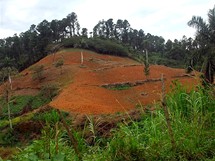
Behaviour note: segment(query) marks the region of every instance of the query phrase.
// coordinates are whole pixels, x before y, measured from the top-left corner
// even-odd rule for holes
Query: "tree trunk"
[[[10,100],[9,97],[9,91],[10,90],[6,89],[6,100],[8,111],[8,118],[10,126],[10,129],[13,129],[12,125],[11,116],[10,108],[9,101]]]
[[[84,57],[83,59],[83,53],[81,51],[81,65],[83,65],[83,61]]]
[[[166,103],[165,98],[165,86],[164,81],[163,74],[161,75],[162,89],[162,97],[161,99],[164,112],[164,113],[166,120],[168,130],[172,146],[172,149],[175,150],[176,148],[176,143],[175,141],[173,132],[170,120],[169,114]]]
[[[213,76],[214,73],[212,65],[213,65],[211,60],[209,59],[208,58],[205,72],[205,75],[206,81],[212,84],[213,84],[214,79]]]

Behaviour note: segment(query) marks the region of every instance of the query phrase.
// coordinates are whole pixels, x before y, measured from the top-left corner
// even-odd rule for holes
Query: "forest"
[[[19,71],[20,71],[31,65],[47,55],[56,51],[61,48],[73,47],[74,48],[83,48],[106,54],[111,54],[121,56],[127,56],[138,60],[139,58],[143,57],[145,49],[149,52],[150,63],[155,64],[163,64],[168,66],[186,68],[189,72],[193,69],[200,71],[205,71],[206,68],[210,68],[210,73],[214,73],[214,60],[210,59],[214,56],[214,45],[215,41],[214,37],[214,9],[211,9],[208,14],[209,19],[208,23],[200,17],[194,16],[188,23],[188,25],[197,29],[197,35],[194,39],[183,36],[181,40],[174,39],[174,41],[166,40],[161,36],[154,35],[149,33],[145,33],[143,29],[133,29],[129,22],[126,20],[119,19],[115,21],[111,18],[107,20],[100,20],[94,27],[92,32],[89,32],[87,28],[80,26],[77,14],[73,12],[69,14],[61,20],[53,20],[50,22],[44,20],[37,25],[32,24],[28,30],[18,35],[16,34],[12,37],[8,37],[4,39],[0,39],[0,68],[9,67],[13,67]],[[207,78],[211,83],[213,80],[211,74],[207,74]]]

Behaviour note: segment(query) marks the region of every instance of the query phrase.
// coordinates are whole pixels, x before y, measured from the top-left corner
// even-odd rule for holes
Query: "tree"
[[[12,126],[11,114],[10,105],[10,101],[11,89],[9,83],[6,83],[4,86],[4,99],[7,105],[8,114],[8,118],[10,127],[10,129],[14,128]]]
[[[1,69],[1,73],[5,74],[4,75],[5,78],[7,75],[8,80],[9,81],[5,83],[4,86],[3,94],[5,102],[7,106],[8,114],[8,118],[11,130],[12,128],[11,114],[10,110],[11,112],[10,107],[10,99],[12,90],[12,86],[11,75],[15,75],[17,72],[15,68],[8,67],[4,67],[6,68]]]
[[[60,37],[60,41],[62,41],[62,39],[67,38],[67,34],[69,31],[67,29],[67,20],[68,19],[64,18],[60,21],[59,20],[59,25]]]
[[[87,28],[82,28],[81,35],[84,37],[88,37],[88,32]]]
[[[93,28],[93,36],[95,37],[99,37],[103,38],[107,37],[107,32],[108,34],[107,29],[105,23],[106,25],[106,21],[102,20],[100,21],[99,21],[97,25]]]
[[[114,26],[113,19],[112,18],[108,19],[105,23],[106,29],[106,38],[112,38],[114,35]]]
[[[11,91],[12,89],[12,76],[17,74],[18,72],[16,68],[12,67],[5,67],[1,69],[0,72],[0,82],[4,83],[5,80],[8,79],[10,85]]]
[[[146,48],[145,53],[144,66],[144,73],[146,77],[147,81],[148,79],[148,77],[150,73],[150,67],[148,57],[148,51]]]
[[[129,22],[126,20],[124,20],[123,23],[123,29],[122,38],[122,42],[126,44],[129,42],[129,38],[130,26]]]
[[[78,31],[80,28],[80,26],[78,22],[76,13],[72,12],[73,13],[68,14],[66,19],[67,21],[67,25],[69,29],[69,31],[70,37],[75,36],[76,29],[77,29],[77,33],[80,31]]]
[[[201,57],[203,57],[203,60],[204,58],[206,63],[205,67],[204,76],[206,81],[210,83],[212,83],[214,82],[215,64],[215,40],[215,5],[214,8],[209,10],[208,15],[208,23],[205,22],[202,17],[198,16],[193,16],[191,20],[188,23],[189,26],[192,27],[196,28],[196,39],[199,45],[199,52],[201,53]]]
[[[60,39],[60,24],[58,20],[52,20],[50,24],[50,28],[52,32],[52,39],[54,42],[58,42]]]
[[[52,38],[52,31],[50,27],[50,23],[46,20],[43,20],[42,22],[38,24],[37,29],[37,30],[39,33],[38,37],[40,41],[37,43],[40,54],[41,52],[41,57],[45,56],[46,55],[45,53],[45,49],[48,44],[52,41],[51,36]]]
[[[119,19],[118,19],[116,24],[115,27],[114,34],[116,39],[121,41],[122,40],[123,26],[123,20]]]

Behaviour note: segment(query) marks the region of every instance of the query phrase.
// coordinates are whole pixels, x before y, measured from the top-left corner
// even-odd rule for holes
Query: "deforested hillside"
[[[173,81],[180,81],[184,86],[188,86],[190,89],[196,85],[199,81],[197,71],[190,74],[186,74],[184,69],[180,69],[172,68],[160,65],[151,65],[149,77],[144,74],[144,65],[129,58],[106,55],[99,54],[85,50],[75,50],[67,49],[47,56],[32,66],[26,69],[16,76],[12,77],[13,95],[36,95],[44,86],[51,85],[59,86],[59,95],[53,98],[49,105],[52,107],[64,110],[73,113],[98,114],[113,113],[133,109],[139,105],[153,104],[153,102],[160,99],[161,91],[161,75],[164,75],[167,91],[169,91]],[[55,66],[59,61],[63,61],[60,66]],[[1,86],[1,91],[3,90],[3,86]],[[40,67],[42,69],[36,69]]]

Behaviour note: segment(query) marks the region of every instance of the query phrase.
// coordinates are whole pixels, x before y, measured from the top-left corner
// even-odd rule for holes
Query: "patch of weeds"
[[[35,97],[26,95],[24,96],[16,96],[12,97],[10,102],[9,105],[10,103],[11,117],[13,118],[23,113],[30,111],[32,109],[31,104],[33,100],[33,98]],[[7,106],[4,100],[2,99],[1,98],[0,102],[3,106],[2,107],[2,112],[1,116],[2,115],[0,120],[5,119],[8,117],[8,115],[7,117],[8,111]]]
[[[54,125],[55,124],[60,121],[60,117],[57,112],[56,109],[52,109],[50,110],[42,113],[38,113],[33,116],[33,120],[38,121],[46,122],[47,124],[47,122]],[[64,118],[68,116],[70,114],[66,112],[62,112],[62,114]]]
[[[28,95],[16,96],[12,97],[10,102],[11,118],[14,118],[28,112],[38,108],[49,102],[50,102],[50,96],[48,96],[48,98],[43,95],[45,94],[38,94],[40,95],[32,96]],[[0,120],[3,120],[8,118],[8,111],[7,106],[3,98],[0,99],[0,103],[2,106],[2,111],[0,114]],[[47,90],[46,92],[48,93],[49,91]]]
[[[36,113],[38,114],[34,115],[33,120],[41,121],[43,122],[47,122],[55,124],[55,123],[59,122],[60,118],[56,110],[54,109],[51,110],[43,113]]]
[[[40,81],[45,78],[43,76],[44,69],[44,65],[35,65],[30,68],[30,69],[32,72],[32,79],[34,80],[38,80]]]
[[[42,97],[47,99],[51,101],[53,97],[55,97],[59,92],[59,87],[57,85],[53,84],[49,84],[42,86],[42,87],[40,91],[40,94],[38,95],[42,96]]]
[[[117,84],[115,85],[111,85],[103,86],[104,88],[112,90],[127,90],[131,88],[132,87],[128,84]]]
[[[40,96],[42,95],[38,95],[36,96],[35,96],[32,102],[32,109],[37,109],[37,108],[42,106],[50,102],[50,100],[45,98],[45,97]]]

